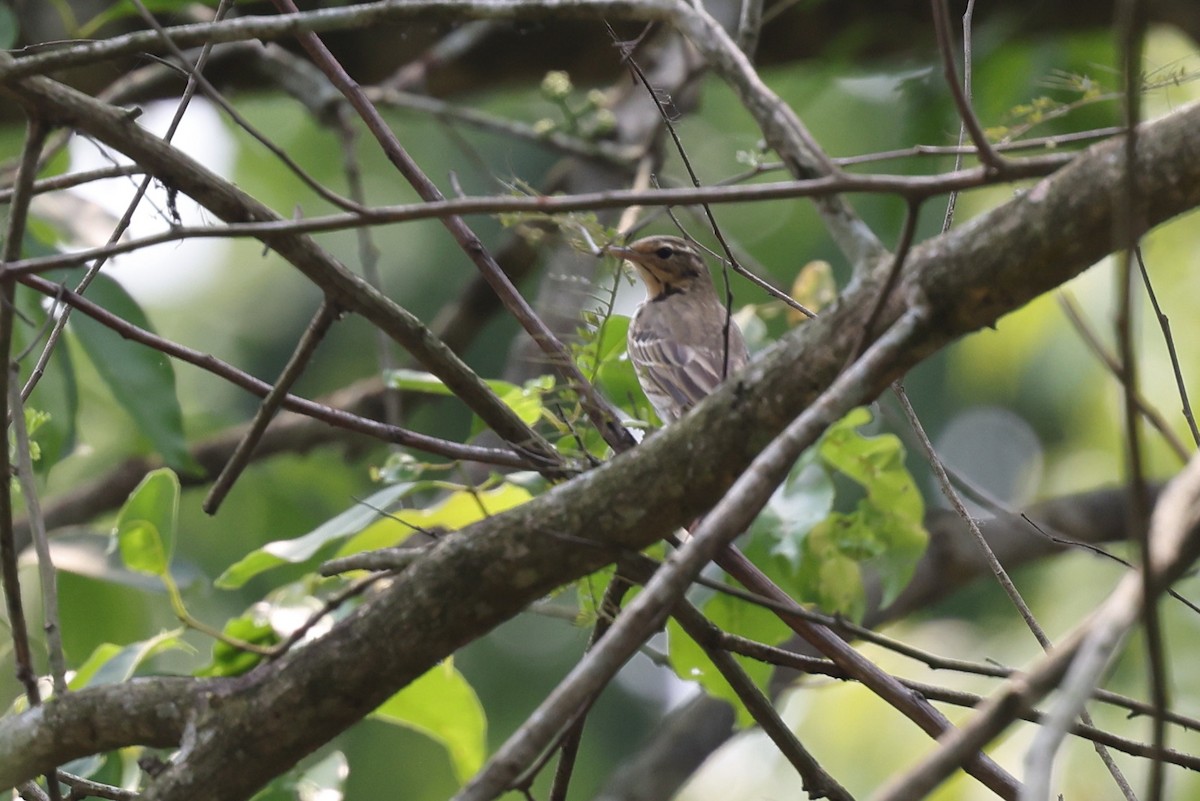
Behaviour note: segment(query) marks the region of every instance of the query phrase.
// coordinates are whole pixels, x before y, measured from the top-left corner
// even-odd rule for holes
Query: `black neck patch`
[[[651,302],[658,302],[664,300],[669,297],[675,295],[680,295],[684,293],[683,289],[677,286],[669,284],[664,284],[661,292],[651,299]]]

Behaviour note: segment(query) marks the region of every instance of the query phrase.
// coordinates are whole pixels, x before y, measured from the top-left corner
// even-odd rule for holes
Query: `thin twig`
[[[742,52],[720,23],[699,3],[678,2],[673,23],[704,55],[712,69],[728,84],[757,122],[768,145],[778,153],[792,175],[798,178],[839,175],[840,170],[824,152],[792,108],[766,85],[746,54]],[[815,199],[815,204],[832,238],[852,266],[856,275],[865,273],[886,256],[886,250],[872,230],[867,226],[842,196],[831,195]]]
[[[467,22],[457,26],[418,56],[402,65],[389,77],[379,85],[384,88],[405,91],[424,87],[431,72],[436,68],[465,56],[483,42],[493,33],[504,29],[505,22],[497,20]]]
[[[143,169],[135,164],[124,164],[83,171],[66,173],[36,180],[31,189],[31,195],[37,195],[66,190],[97,181],[114,178],[138,176],[144,173]],[[13,189],[0,189],[0,204],[6,204],[12,201]]]
[[[977,150],[980,161],[990,172],[1005,173],[1008,167],[1008,161],[994,149],[975,114],[963,83],[958,78],[950,32],[950,17],[946,0],[932,0],[933,19],[935,32],[944,75],[962,122],[966,128]]]
[[[31,374],[22,391],[22,398],[28,398],[44,373],[45,366],[58,344],[70,318],[71,308],[67,305],[55,319],[54,325]],[[163,138],[166,143],[172,141],[195,92],[202,69],[209,56],[211,45],[205,45],[201,51]],[[143,176],[126,208],[110,234],[108,245],[114,245],[120,241],[129,227],[133,217],[155,177],[147,173]],[[83,294],[108,260],[108,256],[99,256],[75,286],[76,293]],[[164,40],[168,47],[174,46],[162,27],[140,0],[132,0],[143,18]],[[215,14],[218,21],[225,16],[232,4],[231,0],[222,0]]]
[[[360,213],[365,210],[360,204],[335,193],[313,177],[281,147],[255,126],[214,86],[202,74],[204,63],[208,58],[211,45],[205,45],[194,67],[189,66],[187,54],[169,38],[161,24],[147,11],[140,0],[131,0],[137,4],[147,24],[163,36],[166,49],[178,60],[188,76],[188,85],[185,89],[185,100],[198,88],[239,127],[264,147],[301,181],[323,199],[338,207],[351,212]],[[269,50],[264,46],[261,51],[264,59],[268,57],[276,61],[285,61],[289,80],[278,82],[283,89],[290,90],[300,81],[308,84],[308,97],[302,99],[312,109],[315,98],[333,94],[323,76],[301,59],[279,47]],[[214,21],[218,21],[226,15],[230,2],[226,0],[218,7]],[[326,85],[313,89],[311,84],[322,82]]]
[[[880,288],[849,358],[851,362],[864,352],[871,339],[873,330],[899,279],[905,261],[914,241],[920,208],[920,203],[910,202],[907,207],[900,240],[892,263]]]
[[[1073,296],[1067,289],[1060,289],[1057,295],[1060,306],[1077,332],[1092,352],[1122,384],[1127,376],[1117,357],[1109,352],[1083,314]],[[1138,411],[1160,434],[1181,462],[1186,463],[1189,457],[1188,451],[1164,417],[1136,387],[1131,397]]]
[[[111,801],[137,801],[140,793],[98,782],[59,769],[56,775],[58,781],[72,788],[71,799],[91,797],[107,799]]]
[[[344,103],[339,103],[333,127],[339,136],[343,154],[343,169],[351,198],[362,207],[366,207],[367,201],[356,146],[357,134],[352,124],[349,109]],[[383,281],[379,266],[380,252],[369,227],[362,226],[355,229],[362,274],[367,281],[379,291],[383,292]],[[375,334],[378,365],[381,374],[387,375],[399,367],[394,348],[394,344],[384,332],[376,329]],[[383,396],[384,412],[384,422],[398,426],[402,420],[401,392],[386,388]]]
[[[0,446],[0,569],[12,642],[16,677],[23,686],[30,707],[41,706],[42,700],[32,654],[20,587],[15,543],[12,466],[6,427],[4,441]],[[0,257],[0,264],[14,260],[23,245],[31,198],[31,188],[38,169],[38,163],[49,129],[40,117],[30,115],[15,182],[12,206]],[[21,415],[20,426],[24,428],[23,410],[10,404],[10,397],[20,394],[15,387],[18,378],[13,361],[13,332],[16,313],[15,302],[15,279],[0,271],[0,409],[0,421],[8,421],[12,416]],[[55,687],[60,686],[64,670],[62,649],[60,640],[52,657],[56,670]],[[51,769],[45,777],[49,801],[60,801],[61,794]],[[47,554],[46,560],[38,562],[53,570]],[[54,582],[51,576],[50,587],[42,590],[54,591]]]
[[[973,39],[972,24],[974,5],[975,0],[968,0],[962,19],[963,39],[963,54],[964,62],[962,88],[966,101],[969,105],[973,98],[972,78],[973,60],[972,43]],[[963,160],[963,146],[967,131],[965,121],[960,121],[954,165],[954,171],[961,169]],[[957,203],[958,193],[954,191],[948,195],[947,207],[942,228],[943,233],[949,230],[952,224]],[[973,152],[978,153],[977,147]]]
[[[311,631],[321,620],[351,599],[363,594],[379,581],[395,576],[396,570],[385,570],[355,579],[325,600],[319,609],[314,611],[305,622],[289,634],[287,638],[277,645],[266,658],[271,662],[287,653]]]
[[[338,307],[326,298],[310,321],[292,354],[276,381],[263,399],[247,431],[207,494],[201,508],[209,515],[215,515],[223,500],[251,458],[254,449],[296,382],[302,375],[318,346],[340,314]]]
[[[945,468],[908,398],[902,382],[896,381],[892,388],[910,425],[920,444],[940,489],[955,511],[967,526],[994,577],[1043,650],[1049,650],[1052,644],[1050,640],[983,535],[976,520],[967,509],[961,497],[954,488]],[[1103,745],[1096,743],[1095,749],[1127,801],[1136,801],[1136,796],[1122,772]],[[1092,726],[1093,722],[1088,712],[1084,709],[1079,717],[1084,725]]]
[[[659,94],[651,84],[630,51],[625,50],[622,58],[641,84],[658,111],[664,127],[668,132],[694,188],[701,188],[701,183],[668,111]],[[725,311],[722,334],[723,338],[722,368],[721,375],[723,381],[728,375],[728,366],[730,338],[733,325],[732,316],[733,295],[727,270],[723,269],[722,276],[724,280],[725,300]],[[709,204],[702,204],[710,229],[721,245],[726,255],[726,259],[722,260],[722,267],[732,264],[737,271],[741,272],[736,259],[717,222]],[[615,32],[609,27],[610,35],[615,36]]]
[[[747,639],[723,631],[719,633],[721,647],[735,653],[773,665],[840,680],[853,680],[829,660],[800,654]],[[1101,746],[1109,747],[1132,756],[1149,757],[1155,753],[1152,746],[1115,735],[1089,724],[1076,724],[1069,730],[1072,734]],[[950,704],[968,709],[976,707],[985,701],[987,697],[932,684],[898,677],[899,681],[910,690],[932,701]],[[1163,756],[1169,763],[1193,770],[1200,770],[1200,756],[1169,750]],[[1019,718],[1038,725],[1044,720],[1046,714],[1036,709],[1021,712]]]
[[[672,615],[687,635],[701,647],[753,717],[755,721],[802,778],[802,787],[809,799],[829,798],[833,801],[853,801],[853,797],[808,751],[771,705],[770,701],[722,644],[721,638],[724,633],[701,613],[696,607],[682,600],[673,608]]]
[[[1132,253],[1144,231],[1142,193],[1139,187],[1137,157],[1138,126],[1141,115],[1141,79],[1143,47],[1147,24],[1145,4],[1139,0],[1118,1],[1114,26],[1121,59],[1124,103],[1123,170],[1114,215],[1114,223],[1120,255],[1118,296],[1119,302],[1116,320],[1118,346],[1123,372],[1124,425],[1126,437],[1126,466],[1130,500],[1129,529],[1137,545],[1146,570],[1151,570],[1150,511],[1145,481],[1140,421],[1135,400],[1138,378],[1134,336],[1134,277]],[[1152,743],[1160,751],[1165,745],[1165,713],[1169,706],[1167,671],[1157,593],[1149,580],[1142,583],[1141,611],[1149,670],[1149,694],[1156,711],[1152,718]],[[1165,774],[1162,760],[1155,759],[1150,761],[1147,801],[1162,801]],[[1081,671],[1087,670],[1077,663],[1074,667]]]
[[[432,372],[511,447],[522,453],[535,452],[545,471],[560,476],[565,462],[550,444],[498,398],[489,386],[456,354],[449,350],[418,317],[390,298],[377,292],[308,237],[291,235],[265,235],[265,243],[346,310],[360,314],[370,323],[383,329]],[[130,125],[125,113],[46,78],[9,85],[4,89],[38,114],[49,115],[84,132],[140,162],[161,180],[196,199],[215,216],[229,221],[278,220],[276,212],[135,125]],[[8,56],[0,51],[0,63]]]
[[[252,15],[222,21],[186,24],[166,28],[169,38],[180,47],[193,47],[205,44],[258,39],[267,40],[295,36],[298,32],[360,29],[446,11],[445,0],[407,0],[399,4],[391,0],[371,2],[283,15],[266,16]],[[16,78],[36,74],[48,74],[64,68],[106,61],[120,56],[160,52],[163,48],[163,41],[155,31],[135,31],[106,39],[78,42],[30,53],[17,59],[0,60],[0,82],[9,83]],[[598,19],[615,14],[627,19],[666,20],[678,9],[674,0],[644,0],[632,5],[626,0],[574,0],[566,8],[570,14]],[[499,20],[512,21],[532,17],[541,22],[554,7],[528,3],[524,0],[456,0],[456,10],[465,19]]]
[[[989,177],[981,167],[933,176],[862,175],[850,174],[829,177],[738,186],[708,186],[698,189],[612,190],[571,195],[469,197],[427,202],[375,207],[361,214],[341,213],[297,219],[265,219],[261,221],[228,223],[217,226],[180,226],[168,231],[76,253],[15,260],[9,269],[16,274],[36,273],[66,267],[73,267],[99,257],[135,251],[151,245],[197,238],[251,237],[265,239],[278,235],[337,231],[364,225],[381,225],[459,215],[520,213],[556,214],[568,212],[624,208],[632,204],[666,206],[693,203],[735,203],[854,193],[894,195],[909,201],[918,201],[957,190],[977,188],[1020,178],[1043,177],[1065,165],[1074,155],[1058,154],[1042,162],[1018,161],[1003,178]]]
[[[1145,625],[1144,603],[1148,586],[1152,604],[1161,592],[1193,566],[1200,552],[1200,456],[1194,456],[1162,493],[1147,527],[1150,550],[1141,568],[1125,574],[1121,581],[1084,624],[1071,634],[1068,646],[1061,650],[1063,676],[1057,684],[1058,696],[1045,724],[1038,732],[1027,756],[1029,781],[1023,801],[1040,801],[1049,797],[1049,781],[1053,758],[1070,723],[1118,652],[1127,635],[1140,620]],[[1164,720],[1158,713],[1166,709],[1155,696],[1154,736],[1149,793],[1161,792],[1162,777],[1154,779],[1154,772],[1164,770],[1164,743],[1159,730]]]
[[[613,166],[631,170],[642,154],[641,148],[618,145],[604,139],[588,140],[557,129],[544,133],[527,124],[499,117],[474,108],[457,105],[430,96],[401,91],[387,87],[365,87],[363,91],[367,98],[380,105],[423,112],[443,121],[460,123],[480,130],[514,139],[523,140],[565,154],[608,163]]]
[[[909,147],[863,154],[858,156],[839,157],[832,159],[840,167],[891,160],[927,156],[978,156],[978,148],[961,144],[952,146],[916,145]],[[1067,144],[1086,142],[1108,138],[1122,132],[1123,128],[1116,126],[994,144],[994,149],[1000,152],[1009,152],[1034,149],[1058,149]],[[761,165],[764,171],[771,165]]]
[[[635,441],[621,423],[619,414],[596,390],[579,370],[567,347],[559,340],[520,293],[459,214],[439,219],[455,240],[487,280],[513,316],[549,357],[550,362],[579,394],[583,407],[608,444],[618,451],[631,448]],[[298,37],[301,44],[317,64],[356,110],[391,162],[426,202],[440,202],[445,199],[439,189],[424,173],[404,148],[357,83],[345,70],[315,33],[301,33]],[[272,0],[282,13],[299,13],[293,0]]]
[[[16,676],[23,687],[30,706],[40,706],[41,696],[33,663],[28,630],[20,588],[13,524],[14,516],[11,475],[12,469],[6,437],[0,452],[0,572],[2,576],[9,628],[11,632]],[[29,117],[14,189],[14,196],[0,256],[0,263],[9,263],[19,256],[24,237],[31,197],[30,190],[36,173],[39,156],[48,131],[39,117]],[[5,270],[0,281],[0,421],[7,421],[12,413],[9,403],[9,384],[12,380],[12,374],[8,367],[12,357],[14,319],[15,315],[15,281]]]
[[[754,60],[763,25],[763,0],[740,0],[740,7],[737,31],[737,42],[739,47],[749,60]]]
[[[30,439],[25,420],[25,410],[20,397],[20,385],[18,372],[14,363],[9,381],[9,411],[12,422],[17,474],[37,557],[43,620],[54,694],[60,697],[67,693],[66,664],[61,633],[56,572],[51,555],[32,464]]]
[[[1160,306],[1144,262],[1141,247],[1135,247],[1134,251],[1145,289],[1153,307],[1156,318],[1159,323],[1172,365],[1182,405],[1182,412],[1192,433],[1194,443],[1200,446],[1200,429],[1197,425],[1189,400],[1168,318]]]
[[[588,713],[593,704],[589,703],[565,732],[559,746],[560,755],[549,794],[549,801],[565,801]],[[609,630],[620,611],[622,601],[633,585],[619,568],[609,582],[597,608],[597,618],[588,643],[587,651],[591,650]]]
[[[954,487],[940,458],[933,447],[908,398],[902,383],[898,381],[893,388],[912,429],[925,453],[943,494],[969,529],[994,576],[1043,650],[1050,648],[1050,641],[988,543]],[[967,121],[974,121],[972,76],[973,62],[973,22],[974,0],[968,0],[962,19],[963,41],[963,78],[961,87],[962,105],[971,115],[961,119],[958,140],[960,149],[968,129],[975,138],[976,132]],[[1136,801],[1136,797],[1126,777],[1104,745],[1094,743],[1096,752],[1126,800]],[[946,59],[949,54],[947,21],[948,15],[944,0],[934,2],[935,25],[938,29],[939,46],[946,46],[943,58],[948,71],[953,72],[953,59]],[[958,193],[949,194],[942,230],[944,235],[953,225]],[[976,147],[980,159],[998,155],[988,142],[988,152]],[[1091,726],[1093,722],[1085,708],[1079,717],[1084,725]],[[962,156],[956,154],[954,169],[961,169]]]
[[[892,384],[892,389],[922,449],[940,490],[953,509],[967,526],[994,577],[1006,594],[1043,650],[1049,649],[1051,642],[986,540],[977,522],[967,509],[961,497],[953,486],[943,464],[910,402],[902,382]]]
[[[296,396],[288,395],[283,400],[283,408],[318,419],[337,427],[365,434],[383,441],[410,447],[447,458],[513,467],[519,469],[544,469],[546,464],[529,453],[461,444],[371,420]],[[38,276],[26,276],[20,279],[22,283],[50,297],[59,297],[62,301],[125,337],[224,378],[232,384],[264,398],[270,391],[271,385],[212,356],[184,346],[140,328],[115,315],[91,301]]]

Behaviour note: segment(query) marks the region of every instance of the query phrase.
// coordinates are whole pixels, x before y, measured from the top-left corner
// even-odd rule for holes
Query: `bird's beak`
[[[622,259],[627,259],[636,263],[638,254],[637,252],[630,248],[614,245],[609,245],[605,247],[604,252],[615,256]]]
[[[627,262],[634,268],[633,273],[643,275],[647,269],[643,264],[642,254],[630,248],[616,245],[610,245],[605,248],[605,253],[616,257],[624,262]],[[625,270],[629,270],[629,267],[624,267]]]

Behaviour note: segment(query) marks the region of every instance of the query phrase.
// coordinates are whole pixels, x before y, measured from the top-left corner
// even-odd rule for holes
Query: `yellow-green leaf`
[[[168,573],[176,535],[180,486],[178,476],[169,468],[160,468],[148,474],[132,492],[119,512],[113,534],[117,539],[120,553],[125,566],[132,571],[149,575],[163,576]]]
[[[449,754],[456,777],[462,784],[481,768],[486,754],[486,717],[482,706],[472,687],[453,665],[451,660],[446,660],[393,696],[373,713],[374,718],[421,732],[443,745]]]

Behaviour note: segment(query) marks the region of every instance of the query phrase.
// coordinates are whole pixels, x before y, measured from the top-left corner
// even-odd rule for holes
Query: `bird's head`
[[[650,236],[638,240],[625,247],[611,245],[606,248],[607,252],[622,258],[634,266],[647,287],[648,298],[652,300],[687,291],[697,283],[710,284],[711,280],[707,267],[696,246],[679,237],[671,236]]]

